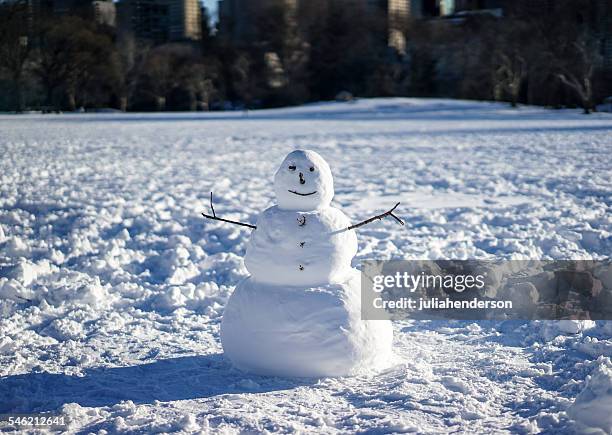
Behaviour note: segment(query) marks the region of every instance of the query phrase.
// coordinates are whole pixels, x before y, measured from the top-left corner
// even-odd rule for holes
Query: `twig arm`
[[[354,225],[348,227],[347,230],[352,230],[368,224],[376,220],[381,220],[388,216],[389,216],[396,220],[399,224],[404,225],[403,221],[393,213],[400,203],[398,202],[393,208],[383,213],[370,218],[363,221]]]
[[[212,211],[213,215],[208,215],[204,213],[201,213],[204,217],[208,219],[220,221],[233,224],[236,225],[248,227],[254,229],[258,228],[254,225],[250,224],[217,217],[213,206],[213,194],[211,191],[210,198],[210,207]]]
[[[210,206],[212,211],[213,217],[217,217],[216,216],[213,204],[213,193],[211,190],[210,195]]]
[[[29,302],[33,302],[33,300],[28,298],[23,297],[18,295],[15,295],[15,297],[24,301]]]

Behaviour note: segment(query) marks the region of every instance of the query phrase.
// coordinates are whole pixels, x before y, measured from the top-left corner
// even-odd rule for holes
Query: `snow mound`
[[[612,433],[612,361],[608,358],[602,358],[598,360],[599,364],[587,379],[585,387],[568,410],[568,414],[572,419],[576,420],[581,428],[581,432],[597,433],[594,429],[600,429],[607,434]]]
[[[547,341],[551,341],[558,336],[563,335],[572,335],[579,334],[596,327],[596,322],[591,320],[560,320],[558,321],[545,321],[541,333],[542,337]]]

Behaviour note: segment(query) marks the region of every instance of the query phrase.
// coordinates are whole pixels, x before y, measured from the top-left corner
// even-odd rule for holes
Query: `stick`
[[[405,225],[403,221],[392,212],[399,206],[400,202],[398,202],[393,208],[384,213],[377,215],[352,226],[348,227],[347,230],[355,229],[370,223],[376,220],[381,220],[386,217],[390,216],[396,220],[400,225]]]
[[[258,228],[254,225],[249,224],[217,217],[213,206],[213,194],[211,191],[210,198],[210,206],[213,214],[212,215],[208,215],[204,213],[201,213],[204,217],[208,219],[220,221],[237,225],[242,226],[248,227],[254,229]]]
[[[15,295],[17,298],[28,302],[33,302],[32,300],[18,295]]]

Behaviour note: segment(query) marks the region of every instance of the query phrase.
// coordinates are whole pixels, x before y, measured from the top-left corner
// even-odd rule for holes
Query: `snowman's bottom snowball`
[[[239,283],[227,304],[221,326],[221,338],[224,351],[235,366],[243,370],[264,375],[306,377],[343,376],[389,367],[392,360],[392,327],[390,321],[363,321],[360,316],[360,274],[354,269],[347,282],[308,288],[263,284],[248,278]]]

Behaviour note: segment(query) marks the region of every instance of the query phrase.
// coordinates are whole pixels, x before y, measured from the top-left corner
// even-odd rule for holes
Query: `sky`
[[[217,3],[218,0],[203,0],[203,3],[209,12],[213,21],[216,21]]]

